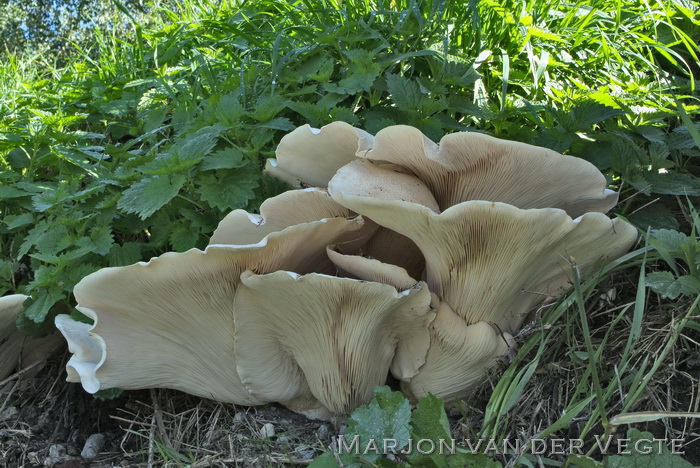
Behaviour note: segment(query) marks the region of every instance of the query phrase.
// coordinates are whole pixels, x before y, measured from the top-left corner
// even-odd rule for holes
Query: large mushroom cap
[[[389,285],[314,274],[301,275],[281,271],[265,275],[242,274],[240,289],[235,299],[236,349],[236,366],[243,382],[253,395],[264,400],[280,401],[294,410],[313,417],[326,418],[330,413],[345,414],[371,399],[373,388],[385,382],[389,368],[402,375],[413,376],[422,363],[429,343],[428,326],[434,315],[430,310],[430,294],[423,283],[401,293]],[[392,364],[397,346],[403,342],[407,347],[400,361]]]
[[[328,182],[339,168],[355,159],[355,155],[360,141],[371,141],[372,135],[343,122],[334,122],[319,129],[312,128],[308,125],[301,126],[282,138],[276,151],[276,159],[268,159],[266,166],[267,173],[284,181],[295,187],[311,186],[326,187]]]
[[[74,354],[67,364],[68,380],[74,382],[80,381],[88,392],[111,388],[133,389],[155,387],[175,388],[200,396],[241,404],[258,404],[267,401],[252,396],[243,386],[236,371],[234,352],[234,296],[240,281],[240,274],[247,269],[264,273],[284,268],[302,272],[316,271],[333,267],[326,254],[326,247],[343,236],[362,229],[362,219],[333,218],[294,226],[269,235],[258,244],[243,246],[209,246],[204,252],[194,249],[184,253],[167,253],[146,263],[101,270],[83,279],[74,290],[80,311],[95,321],[94,326],[80,323],[67,316],[59,316],[56,322]]]
[[[414,127],[398,125],[382,129],[373,139],[361,140],[358,155],[371,159],[393,163],[409,169],[427,185],[439,203],[441,210],[468,200],[484,200],[507,203],[522,208],[542,208],[549,207],[563,209],[573,217],[592,211],[607,212],[617,203],[617,193],[606,189],[607,183],[605,177],[591,163],[575,157],[562,155],[551,150],[518,142],[503,140],[476,132],[459,132],[444,136],[437,145]]]
[[[468,324],[484,321],[496,323],[503,331],[515,332],[530,309],[549,295],[556,295],[567,285],[573,271],[569,258],[574,258],[579,269],[584,272],[601,260],[615,258],[627,250],[636,240],[637,232],[631,225],[619,219],[611,220],[601,213],[589,213],[573,221],[563,210],[553,208],[524,210],[506,204],[481,201],[464,202],[449,208],[440,214],[423,205],[397,200],[389,200],[338,192],[332,180],[328,189],[336,201],[390,229],[406,236],[416,243],[426,260],[426,280],[431,290],[439,295]]]

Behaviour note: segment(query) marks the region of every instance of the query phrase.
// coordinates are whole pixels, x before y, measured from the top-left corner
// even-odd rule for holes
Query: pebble
[[[85,459],[93,459],[97,457],[103,448],[105,444],[105,435],[98,433],[89,436],[81,452],[81,456]]]
[[[15,418],[19,413],[19,411],[17,407],[14,406],[10,406],[6,408],[0,414],[0,421],[10,420],[11,419]]]
[[[262,438],[270,438],[274,436],[275,434],[275,428],[273,424],[271,423],[265,423],[260,431],[260,433]]]
[[[331,432],[328,426],[324,424],[320,426],[316,432],[317,436],[320,440],[324,441],[330,437],[331,436]]]

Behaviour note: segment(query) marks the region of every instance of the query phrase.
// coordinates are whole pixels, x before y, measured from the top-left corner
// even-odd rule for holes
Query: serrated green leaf
[[[128,213],[135,213],[142,219],[146,219],[174,198],[179,192],[186,180],[186,176],[182,174],[174,174],[170,176],[162,175],[147,178],[133,185],[123,193],[116,207]]]
[[[420,439],[430,439],[436,442],[440,439],[447,440],[451,439],[451,431],[445,410],[443,401],[431,394],[420,399],[412,415],[410,425],[415,438]]]
[[[571,121],[576,129],[588,130],[591,126],[609,118],[619,115],[625,115],[622,109],[612,107],[592,100],[588,100],[577,104],[569,113]]]
[[[218,175],[208,174],[199,177],[197,181],[200,185],[199,192],[201,198],[212,206],[224,211],[245,207],[249,200],[255,196],[255,190],[258,186],[258,181],[255,175],[248,171],[244,170],[237,170]]]
[[[3,221],[6,225],[8,230],[11,231],[34,223],[35,221],[34,217],[32,213],[25,213],[18,215],[6,215]]]
[[[34,322],[39,323],[43,322],[49,311],[54,304],[66,297],[59,287],[54,287],[52,288],[42,288],[33,294],[31,298],[24,302],[23,315]]]
[[[407,445],[410,437],[409,426],[411,415],[410,402],[399,392],[392,392],[388,386],[375,387],[375,396],[369,404],[357,408],[348,419],[348,427],[345,434],[345,439],[350,440],[358,436],[360,451],[364,452],[368,444],[374,441],[377,445],[378,450],[382,452],[381,441],[389,439],[396,442],[395,450],[399,450]],[[371,448],[367,453],[362,455],[365,459],[372,461],[381,457]]]
[[[656,230],[652,230],[651,235],[655,245],[656,246],[662,247],[669,252],[674,253],[680,252],[682,249],[682,245],[688,242],[689,238],[686,234],[674,230],[664,229],[660,229]]]
[[[195,247],[200,233],[198,229],[192,229],[190,226],[179,225],[170,232],[169,240],[173,250],[183,252]]]
[[[0,186],[0,200],[14,198],[18,198],[30,195],[32,194],[27,192],[16,187],[10,186]]]
[[[258,126],[275,130],[290,131],[297,127],[286,117],[279,117],[281,118],[276,118],[267,122],[259,124]]]
[[[116,244],[112,245],[108,254],[109,266],[124,266],[136,263],[142,259],[142,248],[139,243],[131,242],[126,242],[122,245]]]
[[[646,284],[655,292],[659,293],[663,298],[675,299],[682,294],[682,285],[676,281],[676,279],[672,273],[668,271],[664,271],[662,272],[653,272],[646,275],[645,280]]]
[[[179,156],[180,160],[194,160],[198,161],[211,152],[216,144],[219,135],[225,128],[219,125],[215,125],[202,128],[193,134],[189,135],[174,145],[171,150]]]
[[[26,152],[23,148],[16,148],[8,153],[5,157],[5,159],[12,169],[16,170],[26,168],[30,165],[30,160]]]
[[[200,168],[202,170],[229,169],[242,167],[245,163],[243,152],[237,148],[233,147],[229,147],[215,152],[211,154],[206,155],[202,161]]]
[[[55,255],[71,244],[69,235],[65,226],[58,224],[49,222],[49,220],[42,220],[31,229],[25,238],[18,252],[18,257],[20,258],[27,254],[32,247],[36,247],[39,252],[46,255]]]

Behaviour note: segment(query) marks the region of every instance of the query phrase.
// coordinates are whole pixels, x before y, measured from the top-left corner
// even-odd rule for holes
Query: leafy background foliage
[[[617,213],[628,218],[643,231],[645,245],[605,271],[616,272],[621,293],[609,308],[615,312],[588,325],[586,317],[609,288],[600,276],[576,285],[577,293],[561,300],[542,317],[551,327],[525,341],[485,409],[482,431],[503,438],[540,364],[557,360],[558,353],[574,356],[566,366],[580,381],[566,407],[570,415],[550,432],[567,427],[578,413],[591,416],[581,433],[610,429],[608,411],[627,412],[651,396],[647,387],[661,367],[645,359],[626,337],[643,338],[647,326],[671,327],[668,335],[648,336],[648,351],[676,355],[697,348],[697,297],[700,290],[697,201],[700,194],[700,131],[697,96],[699,20],[697,4],[683,0],[645,2],[628,0],[569,3],[562,1],[359,1],[322,0],[245,2],[192,0],[152,2],[69,2],[64,9],[51,10],[47,1],[1,3],[0,26],[6,45],[0,75],[0,294],[21,293],[32,295],[18,326],[30,334],[50,332],[53,315],[72,311],[71,289],[82,277],[102,267],[130,264],[169,251],[203,247],[220,219],[233,208],[256,209],[263,200],[286,189],[260,172],[281,137],[300,124],[320,126],[339,119],[374,132],[393,124],[413,124],[435,140],[452,131],[477,131],[544,146],[586,159],[596,165],[622,193]],[[619,362],[600,362],[604,349],[622,357]],[[624,401],[611,401],[617,388],[624,388]],[[678,368],[696,372],[685,360]]]

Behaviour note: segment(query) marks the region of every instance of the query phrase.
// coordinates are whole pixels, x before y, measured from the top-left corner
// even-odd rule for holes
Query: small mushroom
[[[429,344],[428,325],[435,315],[430,309],[431,296],[424,283],[417,284],[411,289],[400,291],[390,285],[315,274],[300,275],[285,271],[259,275],[248,272],[241,275],[241,286],[235,298],[235,359],[238,372],[244,385],[253,395],[262,400],[279,401],[294,410],[312,417],[324,419],[333,414],[346,414],[358,406],[371,400],[374,386],[384,384],[389,370],[402,377],[412,376],[422,364]],[[393,360],[398,346],[404,348],[400,361]]]
[[[591,211],[607,212],[617,203],[618,193],[606,189],[607,183],[605,177],[590,163],[580,158],[565,156],[548,149],[518,142],[504,140],[474,132],[457,132],[444,136],[437,145],[414,127],[399,125],[384,128],[372,139],[359,140],[358,156],[393,163],[407,168],[426,184],[437,200],[442,210],[467,200],[483,200],[506,203],[522,208],[543,208],[548,207],[564,209],[572,218]]]
[[[239,245],[254,244],[259,242],[270,233],[280,231],[290,226],[334,217],[347,218],[357,216],[346,208],[332,200],[325,189],[309,188],[302,190],[291,190],[266,200],[260,205],[260,214],[252,214],[240,209],[232,211],[220,222],[210,241],[210,245],[215,244],[226,244]]]
[[[363,130],[355,128],[344,122],[334,122],[319,129],[312,128],[308,125],[301,126],[283,137],[276,150],[276,159],[268,159],[266,165],[266,172],[271,175],[290,184],[295,187],[312,186],[325,188],[328,182],[338,169],[356,158],[355,154],[360,141],[371,140],[373,136]]]
[[[358,255],[348,255],[341,252],[339,245],[332,245],[327,248],[327,253],[329,258],[339,270],[340,276],[347,276],[360,279],[366,281],[388,284],[399,290],[406,290],[411,288],[419,282],[410,276],[405,269],[398,266],[387,263],[383,263],[376,259],[363,257]]]
[[[306,272],[329,269],[332,265],[326,254],[326,246],[343,236],[363,229],[362,219],[333,218],[294,226],[270,234],[259,243],[243,246],[211,245],[204,251],[195,249],[182,253],[167,253],[148,262],[129,266],[103,269],[84,278],[74,289],[79,311],[94,321],[93,326],[79,322],[66,315],[59,315],[56,320],[57,327],[63,334],[73,355],[67,364],[68,381],[81,383],[87,392],[111,388],[135,389],[154,387],[174,388],[200,396],[227,402],[250,405],[267,402],[250,394],[242,384],[237,374],[234,353],[234,297],[240,282],[240,274],[247,269],[262,273],[284,269]]]

